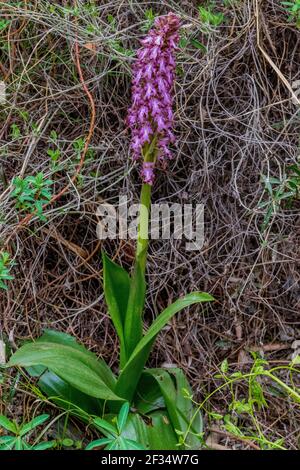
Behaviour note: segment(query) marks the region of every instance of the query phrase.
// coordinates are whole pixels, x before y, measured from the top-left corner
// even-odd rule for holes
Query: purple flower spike
[[[133,67],[132,105],[129,110],[127,121],[132,133],[132,142],[131,146],[134,158],[139,158],[142,154],[143,147],[146,143],[150,144],[155,134],[157,139],[158,156],[160,160],[170,158],[171,154],[168,145],[174,142],[174,136],[172,132],[173,117],[172,106],[172,95],[175,70],[175,62],[174,55],[179,39],[178,31],[180,26],[180,21],[177,15],[170,13],[168,15],[157,18],[153,28],[141,42],[142,46],[137,53],[137,59]],[[144,162],[142,172],[141,172],[144,183],[153,184],[154,178],[154,162]]]

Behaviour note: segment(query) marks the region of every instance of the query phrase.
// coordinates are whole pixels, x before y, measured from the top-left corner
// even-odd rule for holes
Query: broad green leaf
[[[103,411],[103,402],[96,398],[89,396],[73,387],[52,372],[47,371],[39,379],[38,385],[42,392],[46,394],[48,398],[62,408],[68,410],[73,414],[80,417],[80,418],[88,421],[90,415],[102,415]]]
[[[157,335],[160,331],[176,313],[184,308],[196,303],[208,302],[215,299],[210,294],[198,292],[194,292],[176,301],[165,309],[154,321],[144,336],[140,341],[133,352],[120,375],[116,385],[115,392],[130,402],[133,397],[143,369],[148,358],[153,343]]]
[[[0,415],[0,427],[2,427],[7,430],[13,433],[15,433],[17,432],[17,428],[14,422],[11,421],[6,417],[2,415]]]
[[[141,445],[144,449],[151,450],[178,450],[177,444],[178,442],[177,436],[171,423],[166,410],[162,410],[150,414],[144,422],[143,418],[137,414],[129,414],[128,420],[122,435],[123,439],[124,439],[136,442]]]
[[[122,405],[122,406],[117,419],[117,422],[119,433],[121,433],[126,423],[130,407],[128,402],[127,402]]]
[[[42,336],[41,336],[36,340],[39,342],[41,341],[49,343],[51,342],[68,346],[70,346],[83,352],[87,352],[86,348],[82,345],[77,342],[75,337],[72,336],[64,332],[58,331],[57,330],[45,329]]]
[[[106,368],[103,368],[102,364],[88,353],[77,350],[72,347],[59,344],[43,342],[36,342],[34,343],[26,344],[14,353],[7,365],[9,367],[14,366],[27,367],[41,365],[46,367],[72,386],[84,393],[90,396],[107,400],[120,400],[121,398],[116,395],[107,383]]]
[[[156,382],[151,375],[146,373],[147,368],[143,373],[139,382],[138,386],[137,391],[134,398],[134,406],[138,411],[142,415],[148,414],[156,410],[165,408],[165,403],[160,389]]]
[[[134,352],[127,363],[125,367],[121,372],[119,376],[115,390],[115,392],[121,396],[126,400],[130,402],[132,401],[141,375],[145,365],[148,359],[153,343],[155,339],[150,340],[152,341],[146,343],[138,352]]]
[[[183,371],[177,368],[174,368],[169,370],[170,375],[173,376],[173,380],[175,384],[176,392],[176,406],[180,418],[180,422],[181,430],[186,431],[187,427],[189,428],[191,433],[198,434],[203,432],[203,421],[202,416],[200,412],[194,405],[192,399],[192,394],[190,386],[188,381]],[[196,444],[200,444],[198,438],[196,440]],[[165,395],[169,392],[162,390]],[[193,437],[190,433],[189,437]],[[188,439],[188,443],[192,443]]]
[[[46,370],[47,372],[47,368],[42,366],[34,366],[30,367],[27,367],[26,370],[28,374],[32,377],[40,377]]]
[[[76,338],[66,333],[55,330],[47,329],[43,331],[43,335],[38,338],[35,342],[42,342],[59,344],[71,347],[77,350],[82,352],[86,355],[91,357],[94,361],[96,355],[90,351],[86,349],[86,347],[81,344],[77,342]],[[104,363],[105,369],[106,367],[111,375],[112,373],[108,366],[107,366],[105,362],[100,359],[100,361]],[[113,375],[112,383],[115,380]],[[99,359],[96,360],[99,361]]]
[[[111,370],[104,361],[100,358],[96,359],[95,354],[89,351],[82,345],[78,343],[74,337],[66,333],[61,332],[54,330],[46,329],[41,337],[36,340],[36,343],[43,342],[50,343],[59,344],[71,347],[83,353],[88,357],[90,357],[92,361],[99,370],[99,373],[104,381],[109,387],[113,389],[115,385],[116,381],[115,377]],[[29,373],[32,375],[41,375],[45,369],[40,366],[36,366],[29,369]]]
[[[129,297],[125,321],[124,334],[125,344],[127,359],[129,358],[142,337],[142,332],[143,324],[142,319],[145,300],[145,292],[146,290],[145,279],[140,261],[137,259],[131,281]]]
[[[33,419],[29,422],[22,426],[19,433],[20,436],[24,436],[25,435],[36,427],[42,424],[47,420],[49,419],[50,415],[46,414],[44,414],[39,416],[38,416]]]
[[[112,442],[112,440],[108,438],[104,438],[96,440],[95,440],[90,443],[86,446],[85,450],[93,450],[94,448],[101,447],[108,444]]]
[[[159,369],[149,369],[144,372],[145,376],[147,374],[151,375],[156,382],[164,399],[165,405],[168,411],[171,421],[173,425],[174,429],[181,430],[180,422],[177,409],[176,402],[176,389],[174,385],[173,381],[167,370]]]
[[[124,327],[130,287],[130,279],[128,274],[122,267],[110,260],[103,250],[102,254],[103,266],[103,281],[105,298],[108,308],[109,313],[119,338],[120,344],[120,356],[121,367],[126,361],[126,354],[124,340]]]
[[[185,389],[189,394],[191,393],[189,384],[182,370],[177,368],[172,368],[167,370],[161,369],[147,369],[142,375],[150,375],[156,382],[164,399],[165,405],[167,409],[169,417],[174,429],[184,435],[188,431],[189,431],[186,438],[186,443],[188,447],[195,450],[199,448],[201,444],[199,439],[195,434],[203,433],[203,424],[201,415],[194,406],[190,398],[186,396]]]

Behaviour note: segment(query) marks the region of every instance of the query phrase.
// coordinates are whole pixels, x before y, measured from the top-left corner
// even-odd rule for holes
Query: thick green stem
[[[145,273],[146,262],[147,256],[148,242],[148,238],[149,216],[151,200],[151,185],[144,183],[142,186],[140,200],[140,209],[138,229],[138,233],[136,255],[136,262],[140,261],[143,274]],[[144,149],[143,154],[144,158],[144,162],[155,162],[156,158],[157,150],[156,146],[157,140],[157,136],[154,137],[150,145],[147,145]]]
[[[127,361],[140,340],[141,340],[143,332],[143,324],[142,319],[145,300],[146,285],[145,280],[145,273],[147,257],[148,243],[148,234],[149,216],[151,200],[151,185],[147,184],[143,184],[141,189],[140,206],[138,225],[138,230],[136,254],[134,268],[132,276],[124,328],[124,335],[126,355]],[[144,148],[143,155],[145,162],[154,162],[156,157],[156,138],[155,136],[150,145]],[[124,366],[124,360],[122,360],[122,369]]]
[[[151,200],[151,185],[147,184],[143,184],[142,186],[140,202],[140,208],[138,229],[138,233],[136,253],[136,262],[140,262],[141,269],[143,274],[145,273],[146,262],[147,256],[148,242],[149,244],[148,235],[149,219],[149,215]]]

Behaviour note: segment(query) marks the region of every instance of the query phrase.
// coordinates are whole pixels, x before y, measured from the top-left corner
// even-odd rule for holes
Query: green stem
[[[139,218],[138,233],[136,253],[136,262],[140,262],[143,274],[145,273],[148,246],[149,242],[148,237],[149,215],[151,200],[151,185],[147,184],[143,184],[142,186],[140,202],[140,209]]]
[[[142,186],[140,200],[140,211],[139,218],[138,233],[136,255],[136,262],[140,261],[142,269],[143,275],[145,272],[148,244],[149,243],[148,236],[149,216],[151,201],[151,185],[144,183]],[[157,142],[157,136],[155,135],[150,145],[145,146],[144,151],[143,149],[144,162],[155,162],[156,158],[157,150],[156,146]]]
[[[299,393],[298,393],[286,384],[276,376],[270,372],[266,371],[265,371],[264,375],[268,376],[271,380],[275,381],[283,389],[292,397],[295,398],[293,399],[299,403],[300,403],[300,397]]]
[[[146,285],[145,280],[145,274],[148,246],[148,235],[149,215],[151,200],[151,185],[147,184],[143,184],[141,189],[139,218],[138,223],[138,229],[137,244],[134,268],[131,280],[129,296],[124,327],[124,336],[126,355],[126,359],[129,359],[136,346],[141,339],[143,334],[143,312],[145,300]],[[156,158],[156,145],[157,139],[155,135],[150,145],[145,146],[143,153],[144,162],[154,162]],[[125,366],[125,361],[122,360],[121,368]]]

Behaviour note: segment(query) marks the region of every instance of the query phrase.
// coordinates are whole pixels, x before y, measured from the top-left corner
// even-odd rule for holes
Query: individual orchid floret
[[[156,136],[156,151],[158,159],[165,159],[170,158],[169,144],[174,142],[175,138],[172,132],[173,118],[172,103],[175,72],[175,61],[174,56],[179,39],[178,31],[180,26],[180,21],[177,15],[170,13],[168,15],[157,18],[153,28],[141,42],[142,46],[137,53],[137,59],[133,68],[132,105],[129,110],[127,121],[132,133],[132,140],[131,147],[135,160],[144,154],[145,146],[150,145]],[[155,156],[153,160],[144,162],[142,173],[143,182],[153,185],[154,177],[154,162]]]
[[[152,185],[154,181],[154,169],[155,163],[153,162],[145,162],[144,160],[141,174],[142,176],[143,182],[148,184]]]

